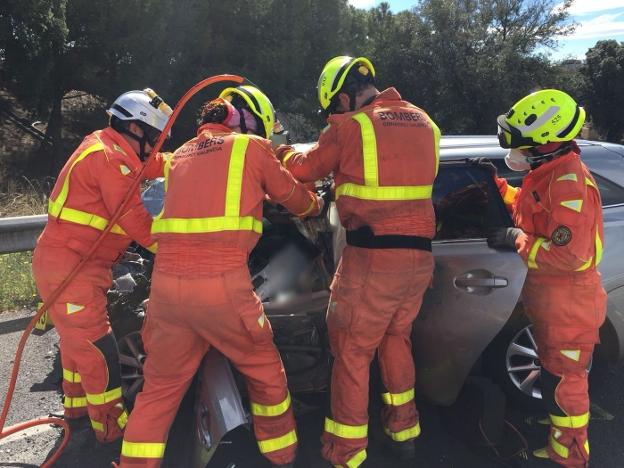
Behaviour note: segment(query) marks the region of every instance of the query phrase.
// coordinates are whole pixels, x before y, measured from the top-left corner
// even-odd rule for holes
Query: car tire
[[[123,395],[128,408],[132,410],[136,396],[143,386],[143,365],[146,355],[143,346],[140,333],[144,317],[144,313],[133,313],[126,314],[111,324],[118,345],[121,374],[121,383]]]
[[[541,367],[530,322],[524,314],[517,314],[512,317],[506,326],[490,344],[484,353],[484,366],[487,375],[499,385],[506,395],[509,402],[523,410],[536,411],[543,410],[540,381]]]

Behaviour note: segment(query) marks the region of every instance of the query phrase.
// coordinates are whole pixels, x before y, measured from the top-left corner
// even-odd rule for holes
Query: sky
[[[570,10],[572,18],[578,25],[575,32],[570,36],[560,38],[558,51],[545,50],[553,60],[560,60],[568,58],[574,58],[583,59],[587,50],[600,40],[614,39],[624,43],[624,0],[575,0]],[[394,13],[410,8],[419,2],[416,0],[385,0],[391,5],[391,9]],[[379,4],[383,0],[348,0],[353,5],[360,8],[369,8]]]

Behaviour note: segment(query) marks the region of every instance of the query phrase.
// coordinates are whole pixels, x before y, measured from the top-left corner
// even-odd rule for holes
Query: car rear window
[[[512,222],[489,171],[473,166],[468,166],[464,163],[444,163],[440,163],[440,169],[434,185],[433,200],[437,221],[436,240],[448,240],[486,237],[489,229],[493,227],[511,226]]]

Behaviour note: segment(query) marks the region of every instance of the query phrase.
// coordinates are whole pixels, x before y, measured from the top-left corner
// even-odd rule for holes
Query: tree
[[[624,114],[622,110],[624,106],[624,43],[619,43],[613,39],[606,41],[600,41],[586,53],[586,64],[581,70],[586,79],[586,104],[593,123],[605,134],[607,141],[620,143],[624,135]]]

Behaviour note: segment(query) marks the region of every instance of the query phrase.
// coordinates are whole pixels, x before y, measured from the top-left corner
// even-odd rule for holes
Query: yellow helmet
[[[586,115],[585,110],[576,103],[573,98],[563,91],[552,89],[544,89],[528,95],[513,105],[507,114],[497,117],[499,142],[502,148],[526,149],[550,143],[571,141],[578,134],[585,120]]]
[[[364,76],[371,74],[374,79],[375,75],[375,70],[370,60],[364,57],[355,58],[348,56],[339,56],[330,60],[324,67],[319,78],[317,86],[318,97],[322,110],[326,111],[330,106],[332,99],[341,89],[349,72],[353,69],[354,66],[358,65],[358,71]]]
[[[268,140],[272,135],[275,122],[275,112],[272,103],[266,95],[256,87],[248,85],[243,85],[236,87],[230,87],[223,90],[219,96],[231,102],[234,96],[240,96],[246,103],[252,113],[256,116],[264,131],[262,136]]]

